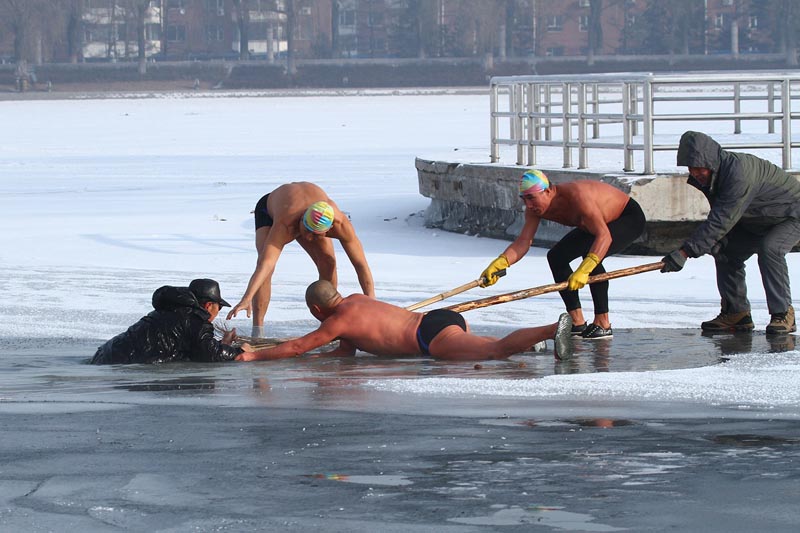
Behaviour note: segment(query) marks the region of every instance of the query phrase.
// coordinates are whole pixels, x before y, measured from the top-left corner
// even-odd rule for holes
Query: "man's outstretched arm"
[[[274,347],[268,348],[254,352],[247,352],[242,354],[235,359],[238,361],[272,360],[295,357],[302,355],[310,351],[325,345],[333,341],[338,336],[332,333],[333,328],[323,323],[318,329],[303,336],[296,339],[289,340]]]
[[[374,281],[362,244],[355,234],[353,227],[348,221],[348,227],[346,232],[346,237],[341,238],[340,242],[344,250],[355,270],[363,293],[364,294],[373,298],[375,297]]]

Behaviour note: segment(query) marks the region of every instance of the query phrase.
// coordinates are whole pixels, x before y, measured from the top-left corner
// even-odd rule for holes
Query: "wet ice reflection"
[[[514,507],[502,508],[488,515],[482,516],[449,519],[450,521],[462,524],[492,526],[510,526],[526,524],[533,524],[550,527],[558,530],[604,532],[613,531],[624,531],[626,528],[618,528],[594,522],[594,518],[590,515],[566,511],[559,507],[533,506],[529,509]]]

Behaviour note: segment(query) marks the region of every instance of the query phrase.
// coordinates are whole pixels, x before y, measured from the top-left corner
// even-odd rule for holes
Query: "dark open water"
[[[693,330],[619,330],[611,341],[579,341],[573,361],[556,363],[549,351],[481,365],[441,363],[425,359],[387,360],[364,355],[351,360],[321,358],[251,364],[96,367],[83,364],[99,341],[5,339],[0,357],[0,525],[1,531],[313,531],[623,531],[796,531],[800,520],[800,406],[784,402],[732,405],[647,398],[511,397],[500,394],[398,393],[381,387],[380,383],[425,383],[433,377],[476,384],[529,383],[569,374],[614,373],[622,377],[645,371],[708,367],[723,369],[741,355],[763,361],[797,361],[793,335],[780,342],[762,335],[703,337]]]

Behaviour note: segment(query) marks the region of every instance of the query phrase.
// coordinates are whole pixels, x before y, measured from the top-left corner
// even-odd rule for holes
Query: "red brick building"
[[[582,56],[588,54],[590,34],[598,36],[592,52],[597,55],[682,53],[710,54],[778,52],[800,36],[795,16],[784,13],[793,3],[773,0],[325,0],[152,0],[145,21],[147,56],[166,60],[233,59],[240,57],[241,42],[246,42],[248,57],[259,60],[285,57],[292,23],[293,54],[298,58],[482,57],[488,53],[498,57]],[[137,57],[136,22],[132,5],[139,0],[86,0],[83,6],[81,35],[84,60],[125,60]],[[64,61],[67,26],[67,16],[36,22],[36,16],[53,18],[53,14],[31,13],[37,26],[53,33],[27,45],[24,60]],[[4,3],[0,3],[0,61],[14,59],[14,22]],[[690,25],[692,31],[676,35]]]

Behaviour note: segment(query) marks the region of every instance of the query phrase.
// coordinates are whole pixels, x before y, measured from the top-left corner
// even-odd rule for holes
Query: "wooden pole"
[[[482,278],[470,282],[422,301],[406,307],[406,310],[412,311],[461,293],[480,285]],[[498,278],[506,275],[506,269],[503,269],[495,273]]]
[[[568,284],[565,280],[564,282],[556,283],[508,293],[453,305],[443,308],[458,312],[462,312],[498,304],[527,298],[547,293],[559,291],[566,289]],[[659,270],[663,267],[663,262],[657,262],[613,271],[589,277],[588,284],[600,282],[650,271]]]
[[[293,339],[294,338],[263,338],[237,335],[236,340],[238,343],[245,342],[251,345],[254,351],[273,347]]]
[[[461,293],[476,287],[480,284],[480,279],[478,279],[465,284],[453,289],[406,307],[406,310],[412,311]]]

